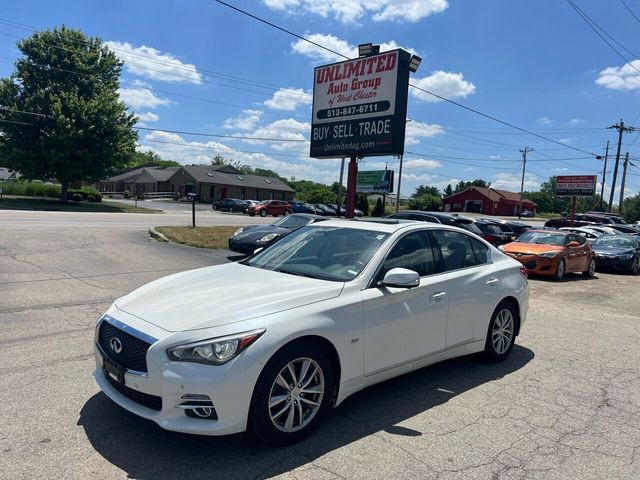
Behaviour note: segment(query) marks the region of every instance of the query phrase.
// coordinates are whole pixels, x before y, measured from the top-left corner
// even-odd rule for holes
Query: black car
[[[496,224],[502,231],[504,233],[513,237],[516,237],[528,230],[532,228],[532,226],[524,223],[512,220],[508,220],[493,218],[491,219],[484,219],[492,222]]]
[[[319,215],[328,216],[337,216],[337,214],[335,210],[324,204],[317,203],[319,204],[313,204],[316,209],[317,210]]]
[[[596,253],[596,260],[597,268],[602,269],[608,269],[621,270],[636,274],[640,271],[640,237],[633,235],[620,234],[618,235],[604,235],[598,238],[591,243],[592,250]]]
[[[401,219],[417,221],[423,221],[459,227],[469,231],[481,237],[484,236],[482,232],[474,223],[474,219],[467,217],[438,212],[411,210],[404,210],[384,217],[390,219]]]
[[[580,227],[596,225],[601,225],[604,223],[598,220],[592,216],[588,216],[580,214],[574,216],[574,227]],[[545,227],[554,228],[568,227],[572,226],[570,217],[563,217],[561,218],[553,218],[546,221],[544,225]]]
[[[248,203],[243,200],[239,199],[229,198],[225,198],[225,199],[217,201],[212,204],[212,209],[218,211],[227,211],[232,213],[236,212],[240,212],[245,213],[249,205]]]
[[[481,218],[475,218],[474,223],[480,230],[484,239],[493,245],[496,246],[502,245],[510,242],[513,235],[505,233],[495,221]]]
[[[295,213],[280,219],[269,225],[260,225],[248,226],[240,228],[229,238],[228,242],[230,250],[244,254],[252,254],[256,249],[270,245],[293,231],[306,225],[320,221],[327,220],[325,217],[311,214]]]

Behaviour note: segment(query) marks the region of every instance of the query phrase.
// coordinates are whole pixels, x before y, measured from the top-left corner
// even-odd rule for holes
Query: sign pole
[[[574,225],[574,221],[576,205],[576,196],[572,196],[572,201],[570,219],[570,226],[573,227]]]
[[[357,160],[356,155],[351,155],[348,170],[347,189],[345,218],[353,219],[354,214],[356,195],[356,190],[357,170],[358,172],[357,164]]]
[[[339,184],[338,189],[337,198],[338,214],[342,208],[342,202],[341,200],[343,184],[343,177],[344,171],[345,157],[342,157],[341,164],[339,180]]]
[[[396,214],[399,210],[400,197],[401,183],[402,174],[403,162],[403,156],[401,153],[400,158],[400,162],[398,179],[398,183],[396,195]]]

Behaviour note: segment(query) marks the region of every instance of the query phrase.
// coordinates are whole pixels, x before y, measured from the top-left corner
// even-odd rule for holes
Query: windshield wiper
[[[275,271],[281,273],[305,277],[309,278],[318,279],[319,277],[309,274],[287,269],[275,269],[272,271]]]

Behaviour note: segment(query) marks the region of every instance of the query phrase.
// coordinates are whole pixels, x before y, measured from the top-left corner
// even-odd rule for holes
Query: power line
[[[633,11],[624,0],[620,0],[621,2],[628,11],[638,23],[640,23],[640,19]]]
[[[543,136],[527,130],[505,121],[501,120],[494,116],[484,113],[472,108],[410,83],[409,84],[410,87],[433,96],[441,100],[457,106],[476,114],[492,120],[514,129],[524,132],[547,141],[561,145],[566,148],[570,148],[595,157],[595,154],[557,141]],[[319,48],[332,53],[349,60],[347,56],[315,42],[263,19],[237,7],[231,5],[221,0],[213,0],[218,3],[234,10],[253,19],[266,24],[306,42],[314,45]]]
[[[14,113],[18,113],[28,115],[43,117],[50,117],[50,115],[43,114],[39,113],[25,111],[13,109],[8,108],[0,107],[0,110]]]
[[[304,139],[283,139],[259,137],[242,136],[234,135],[213,134],[209,133],[185,131],[162,129],[135,126],[131,127],[138,130],[153,131],[185,135],[202,136],[206,137],[225,138],[244,140],[266,141],[283,142],[307,142],[310,140]]]
[[[640,74],[640,70],[635,67],[631,62],[614,47],[598,30],[599,29],[603,32],[616,43],[633,56],[637,58],[639,57],[634,54],[627,49],[618,42],[612,37],[606,31],[600,27],[585,13],[571,0],[566,0],[570,5],[576,12],[585,22],[618,56],[623,59],[625,63],[629,65]]]

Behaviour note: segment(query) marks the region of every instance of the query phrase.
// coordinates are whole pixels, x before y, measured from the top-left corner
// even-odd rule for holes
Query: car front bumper
[[[602,269],[622,270],[627,271],[632,271],[633,256],[628,257],[620,256],[608,256],[596,255],[596,262],[597,268]]]
[[[527,270],[529,274],[538,275],[550,276],[555,274],[557,268],[559,257],[545,258],[547,257],[539,257],[535,255],[515,255],[511,253],[507,253],[507,255],[521,263]]]
[[[145,374],[133,373],[125,373],[124,378],[125,382],[124,386],[112,379],[108,379],[103,368],[103,352],[98,345],[94,344],[96,366],[94,377],[101,390],[118,405],[139,416],[153,421],[166,430],[203,435],[225,435],[246,431],[250,403],[254,387],[263,366],[247,355],[240,355],[226,365],[214,366],[185,362],[171,362],[167,359],[149,359],[151,355],[161,353],[149,351],[147,355],[149,372]],[[183,397],[190,394],[209,396],[218,419],[195,418],[187,416],[184,404],[189,401]]]

